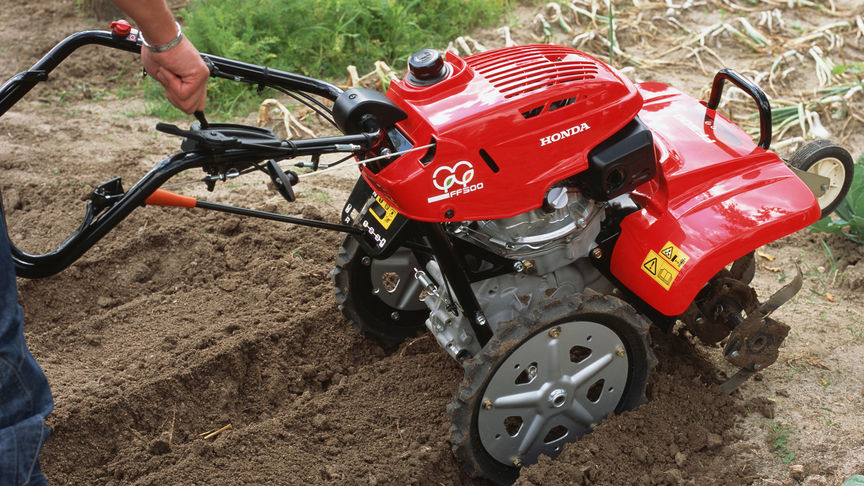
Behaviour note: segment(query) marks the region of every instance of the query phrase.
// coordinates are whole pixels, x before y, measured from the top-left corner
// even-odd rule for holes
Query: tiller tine
[[[774,363],[779,355],[779,347],[788,334],[790,327],[769,317],[772,312],[787,302],[798,293],[802,286],[803,277],[799,267],[796,276],[791,282],[780,289],[765,302],[761,304],[757,311],[749,314],[747,318],[732,330],[724,350],[724,357],[731,363],[741,369],[731,378],[721,385],[721,390],[728,395],[758,371]]]

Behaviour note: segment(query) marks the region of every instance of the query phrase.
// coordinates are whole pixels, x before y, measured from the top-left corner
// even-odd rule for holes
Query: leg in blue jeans
[[[4,218],[0,206],[0,485],[45,485],[45,480],[37,458],[49,431],[44,424],[45,418],[53,408],[53,401],[46,377],[26,346],[23,331],[23,315],[17,300],[17,289]]]

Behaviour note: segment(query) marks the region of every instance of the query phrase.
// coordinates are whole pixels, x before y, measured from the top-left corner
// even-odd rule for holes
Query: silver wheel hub
[[[500,365],[490,380],[483,394],[485,406],[478,409],[478,432],[484,448],[495,460],[511,466],[516,459],[525,465],[535,463],[540,454],[557,455],[564,443],[574,441],[615,410],[623,397],[628,377],[628,355],[617,352],[625,345],[619,336],[606,325],[585,321],[565,322],[536,334],[521,343]]]

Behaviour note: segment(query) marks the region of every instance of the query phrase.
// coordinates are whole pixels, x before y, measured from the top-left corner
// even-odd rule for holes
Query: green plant
[[[835,65],[831,72],[834,75],[841,75],[847,72],[853,74],[860,74],[864,73],[864,62],[852,62],[845,64],[839,64]]]
[[[777,422],[772,419],[769,423],[769,429],[768,440],[773,449],[773,453],[779,457],[783,463],[789,463],[795,459],[796,454],[788,449],[788,442],[791,431],[791,427]]]
[[[820,283],[820,290],[811,289],[811,291],[825,298],[825,293],[835,286],[844,276],[846,272],[839,272],[840,263],[844,260],[844,257],[836,258],[827,243],[820,236],[819,241],[828,267],[821,266],[817,268],[809,266],[808,272],[804,275],[817,279]]]
[[[370,71],[375,61],[382,60],[396,66],[404,62],[410,54],[424,47],[443,47],[449,41],[473,28],[497,21],[509,6],[508,0],[353,0],[199,0],[189,4],[182,14],[186,33],[200,51],[315,77],[329,77],[344,76],[348,64],[356,65],[360,71]],[[255,87],[213,79],[208,86],[209,109],[229,116],[248,111],[256,102],[252,100]],[[158,87],[149,88],[148,95],[153,100],[160,96]]]
[[[864,156],[860,156],[855,166],[853,180],[845,200],[834,210],[838,218],[833,220],[828,216],[810,226],[812,231],[839,234],[859,244],[864,244]]]

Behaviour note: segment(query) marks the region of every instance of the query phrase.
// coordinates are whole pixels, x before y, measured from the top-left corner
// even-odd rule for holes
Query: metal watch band
[[[175,21],[176,26],[178,31],[177,36],[169,42],[157,45],[150,45],[147,41],[143,36],[141,37],[143,45],[155,53],[160,53],[165,52],[177,46],[181,42],[183,35],[182,29],[179,23]]]

